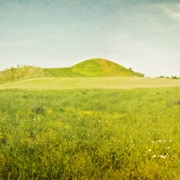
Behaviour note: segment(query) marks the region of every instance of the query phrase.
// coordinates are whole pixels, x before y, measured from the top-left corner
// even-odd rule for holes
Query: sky
[[[162,75],[167,76],[180,76],[180,0],[0,0],[0,70],[2,70],[19,65],[31,65],[41,67],[68,67],[87,59],[96,58],[105,58],[117,63],[128,68],[132,68],[134,71],[143,73],[147,76],[154,77]]]

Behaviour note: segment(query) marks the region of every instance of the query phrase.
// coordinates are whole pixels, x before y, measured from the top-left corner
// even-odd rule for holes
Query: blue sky
[[[31,65],[43,67],[67,67],[75,64],[83,60],[98,57],[109,59],[124,66],[153,77],[161,75],[169,76],[173,75],[180,76],[180,0],[170,0],[0,0],[0,70],[19,65]]]

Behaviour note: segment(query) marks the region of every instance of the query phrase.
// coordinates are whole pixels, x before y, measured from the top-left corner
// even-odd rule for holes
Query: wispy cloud
[[[177,3],[173,4],[166,4],[159,6],[161,10],[163,10],[168,16],[172,18],[176,21],[180,23],[180,3]]]

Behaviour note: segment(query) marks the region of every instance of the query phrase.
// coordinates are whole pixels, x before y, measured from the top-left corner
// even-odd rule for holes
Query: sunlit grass
[[[35,78],[8,83],[0,85],[0,89],[23,89],[34,90],[38,90],[69,89],[121,89],[142,88],[165,87],[180,87],[180,80],[170,79],[149,78],[135,77],[97,77],[93,78],[93,77],[70,78],[42,77],[40,78]]]
[[[12,90],[0,90],[0,179],[104,179],[179,179],[180,155],[179,147],[180,137],[180,126],[179,122],[180,116],[180,88],[165,88],[163,89],[142,89],[120,90],[62,90],[40,91]]]

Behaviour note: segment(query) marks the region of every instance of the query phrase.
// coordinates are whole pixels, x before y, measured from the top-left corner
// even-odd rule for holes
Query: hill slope
[[[145,75],[138,73],[137,73],[118,64],[108,60],[99,58],[95,58],[97,59],[90,59],[79,63],[69,68],[45,68],[44,70],[44,74],[45,76],[58,77],[103,77],[101,76],[108,77],[119,77],[141,77]]]

